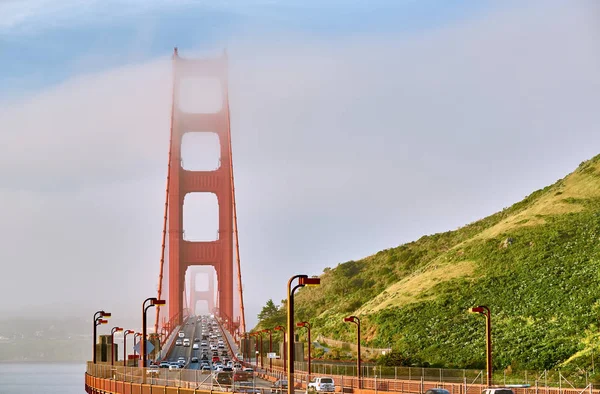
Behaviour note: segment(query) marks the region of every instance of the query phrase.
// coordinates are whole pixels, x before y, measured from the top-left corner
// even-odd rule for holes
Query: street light
[[[255,348],[255,365],[258,369],[258,353],[259,355],[258,348],[258,342],[256,338],[257,335],[257,332],[252,332],[254,333],[250,333],[250,336],[255,338],[254,340]]]
[[[286,353],[287,355],[286,340],[286,330],[284,326],[280,325],[277,326],[273,329],[277,331],[282,331],[283,343],[283,367],[285,373],[287,370],[287,360]]]
[[[246,356],[250,355],[249,354],[249,335],[246,331],[244,334],[244,348],[242,352],[242,362],[246,362]]]
[[[294,394],[294,350],[294,301],[294,293],[296,289],[306,286],[316,286],[320,284],[320,278],[309,278],[308,275],[295,275],[289,279],[287,287],[287,331],[288,337],[287,350],[287,360],[288,366],[287,370],[288,386],[287,390],[288,394]],[[292,288],[292,284],[295,279],[298,279],[298,284]]]
[[[97,331],[96,327],[101,324],[107,324],[109,320],[105,320],[107,319],[111,317],[111,313],[108,313],[102,310],[101,311],[97,311],[94,315],[93,322],[94,320],[93,329],[93,363],[96,364],[96,349]],[[102,319],[102,318],[106,318],[106,319]]]
[[[142,367],[146,367],[147,362],[146,347],[146,336],[147,338],[146,329],[147,329],[146,324],[146,315],[147,309],[153,306],[161,306],[166,304],[166,300],[159,300],[155,297],[151,297],[144,300],[142,308],[143,309],[142,334],[141,344],[142,362]],[[145,304],[149,302],[148,306]]]
[[[487,377],[487,386],[491,388],[492,382],[492,349],[491,326],[491,314],[490,309],[486,306],[478,306],[470,309],[469,312],[472,313],[476,313],[484,315],[486,319],[486,355]]]
[[[268,332],[269,334],[269,353],[272,353],[272,330],[267,328],[268,329],[264,329],[261,331],[265,333]],[[271,372],[272,370],[272,358],[269,358],[269,368]],[[261,337],[262,339],[262,336]]]
[[[123,331],[123,328],[119,327],[113,327],[111,330],[111,365],[114,365],[115,356],[114,337],[114,333],[117,332]]]
[[[123,365],[126,366],[127,366],[126,361],[127,363],[127,357],[126,340],[126,336],[129,334],[135,334],[135,331],[131,330],[127,330],[125,331],[124,332],[124,360]]]
[[[307,328],[307,332],[308,338],[307,337],[308,345],[308,378],[310,381],[311,369],[311,326],[309,322],[305,321],[301,322],[296,323],[297,327],[305,327]]]
[[[134,356],[137,352],[135,348],[137,344],[137,338],[143,335],[141,334],[143,333],[137,332],[134,335]]]
[[[345,322],[355,323],[357,326],[357,376],[359,389],[362,388],[361,381],[361,359],[360,336],[360,320],[358,317],[354,316],[348,316],[350,317],[346,317],[342,320]]]

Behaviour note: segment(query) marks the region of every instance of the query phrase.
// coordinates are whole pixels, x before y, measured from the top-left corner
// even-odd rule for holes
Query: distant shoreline
[[[0,364],[85,364],[88,362],[86,361],[74,361],[76,360],[71,361],[49,360],[0,360]]]

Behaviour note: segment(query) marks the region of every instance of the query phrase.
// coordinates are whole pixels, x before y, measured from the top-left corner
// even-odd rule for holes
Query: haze
[[[495,212],[558,180],[600,151],[600,103],[599,5],[594,1],[516,2],[463,14],[417,28],[403,28],[401,5],[395,10],[399,23],[334,33],[293,25],[286,29],[281,19],[293,20],[293,9],[269,15],[261,5],[261,20],[278,19],[277,28],[222,24],[222,35],[204,37],[196,31],[197,43],[178,47],[183,58],[226,49],[230,59],[230,92],[233,146],[244,291],[248,324],[254,326],[257,313],[270,297],[277,302],[285,297],[285,281],[296,273],[319,274],[323,269],[416,239],[422,235],[451,230]],[[0,24],[0,179],[0,235],[2,239],[0,289],[3,315],[69,314],[89,318],[98,309],[112,310],[115,324],[139,317],[142,299],[155,295],[158,277],[171,104],[170,51],[120,60],[109,49],[98,46],[84,54],[63,74],[45,75],[43,60],[27,67],[22,64],[32,46],[17,52],[19,40],[42,39],[49,30],[69,27],[69,17],[61,14],[60,26],[33,28],[50,17],[42,12]],[[137,20],[134,8],[121,16],[140,24],[140,33],[125,44],[134,53],[161,31]],[[210,204],[199,204],[191,214],[199,218],[189,232],[212,235]],[[251,18],[259,14],[241,6],[227,12]],[[72,14],[73,30],[86,28],[74,23],[84,11]],[[196,147],[199,155],[210,155],[210,147]],[[307,6],[302,14],[320,13],[320,9]],[[167,4],[150,11],[155,19]],[[344,19],[343,5],[332,5]],[[100,18],[99,28],[110,23]]]

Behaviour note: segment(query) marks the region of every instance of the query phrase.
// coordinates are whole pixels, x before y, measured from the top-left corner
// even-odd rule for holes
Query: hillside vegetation
[[[315,334],[354,342],[355,326],[342,323],[342,317],[352,314],[362,317],[363,344],[378,347],[391,346],[409,362],[459,368],[482,368],[485,364],[485,321],[482,316],[468,313],[468,308],[485,304],[491,308],[494,346],[494,367],[517,369],[585,368],[591,365],[593,354],[599,354],[600,339],[598,331],[600,282],[600,155],[579,166],[573,173],[502,211],[457,230],[423,237],[417,241],[382,251],[358,261],[349,261],[324,271],[320,288],[301,289],[296,296],[296,320],[310,320]],[[270,327],[274,324],[284,324],[284,313],[282,309],[263,317],[259,326]]]

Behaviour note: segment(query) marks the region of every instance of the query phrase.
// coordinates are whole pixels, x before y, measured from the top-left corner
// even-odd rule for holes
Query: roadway
[[[222,361],[225,356],[236,363],[237,347],[233,340],[232,336],[219,324],[215,326],[216,319],[208,317],[203,331],[202,316],[190,316],[180,329],[180,332],[184,332],[185,338],[190,339],[190,347],[175,344],[163,362],[176,363],[180,357],[184,358],[186,362],[185,366],[178,375],[178,379],[190,381],[194,381],[201,384],[218,387],[219,385],[211,372],[216,370],[212,362],[212,358],[213,350],[210,350],[210,345],[216,344],[218,339],[222,339],[230,344],[231,352],[226,344],[224,349],[218,349],[219,356]],[[253,376],[253,386],[263,392],[269,392],[272,385],[269,381]],[[199,371],[202,367],[202,358],[203,351],[208,357],[208,361],[211,371]],[[212,335],[222,334],[220,337],[203,340],[203,334],[214,326],[215,327],[207,334]],[[193,349],[194,343],[201,344],[201,342],[207,342],[209,346],[199,346],[199,349]],[[192,357],[197,357],[200,362],[194,363],[191,362]],[[177,371],[170,371],[169,375],[177,374]],[[223,350],[227,351],[227,356],[222,355]],[[194,342],[195,338],[199,338],[200,342]]]

